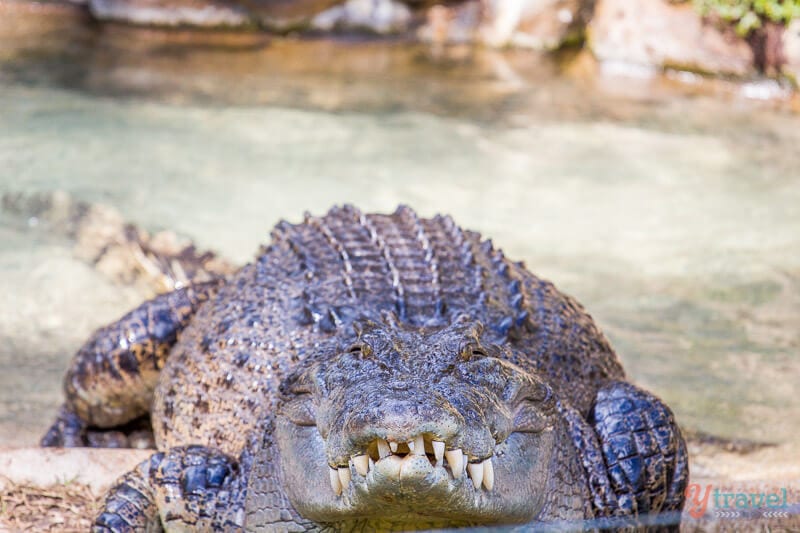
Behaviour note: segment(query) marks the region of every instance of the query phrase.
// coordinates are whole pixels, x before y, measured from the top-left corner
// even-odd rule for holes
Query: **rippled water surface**
[[[583,302],[611,339],[633,379],[666,399],[684,426],[724,436],[779,442],[800,441],[800,400],[796,391],[800,365],[800,119],[780,105],[767,106],[740,99],[724,85],[675,86],[670,80],[608,80],[583,56],[546,60],[532,54],[429,50],[392,43],[273,41],[257,36],[169,34],[118,27],[97,28],[69,11],[44,12],[27,9],[13,19],[0,16],[0,192],[67,191],[78,199],[114,205],[128,219],[148,229],[171,228],[241,263],[248,260],[280,217],[297,221],[306,209],[320,214],[333,204],[348,202],[367,210],[391,210],[399,203],[412,204],[423,216],[446,211],[464,226],[483,231],[508,253]],[[48,422],[60,397],[60,378],[72,353],[93,328],[117,317],[141,298],[135,291],[113,285],[72,255],[69,243],[5,213],[0,226],[0,412],[0,445],[32,444]]]

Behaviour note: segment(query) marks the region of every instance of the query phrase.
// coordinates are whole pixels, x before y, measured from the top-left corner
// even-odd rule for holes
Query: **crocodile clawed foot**
[[[108,494],[92,529],[92,533],[114,533],[153,532],[162,531],[162,519],[167,530],[194,531],[242,531],[244,519],[244,495],[246,480],[242,475],[237,461],[218,451],[200,446],[183,446],[155,454],[118,480]],[[275,528],[268,531],[280,531],[285,529]]]
[[[81,447],[87,445],[87,426],[85,421],[81,419],[78,415],[65,406],[62,406],[59,410],[55,421],[40,441],[41,446],[46,447]]]

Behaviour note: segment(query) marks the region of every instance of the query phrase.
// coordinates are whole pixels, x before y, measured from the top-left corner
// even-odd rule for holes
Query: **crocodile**
[[[255,259],[227,278],[193,284],[153,298],[115,322],[95,332],[75,356],[65,378],[65,403],[41,443],[46,446],[92,445],[86,435],[113,430],[149,414],[157,452],[115,483],[94,523],[94,531],[388,531],[488,525],[554,523],[587,520],[621,520],[626,527],[641,527],[643,517],[682,510],[688,474],[687,449],[671,410],[655,396],[629,382],[611,345],[582,306],[474,232],[462,229],[449,216],[421,217],[404,205],[391,214],[366,214],[349,205],[295,223],[279,222]]]

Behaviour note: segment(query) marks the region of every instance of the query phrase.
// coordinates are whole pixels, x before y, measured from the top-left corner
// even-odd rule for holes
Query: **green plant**
[[[754,30],[760,28],[764,21],[770,21],[787,24],[792,20],[800,17],[800,0],[691,0],[702,15],[714,15],[724,20],[735,24],[736,32],[744,37]]]

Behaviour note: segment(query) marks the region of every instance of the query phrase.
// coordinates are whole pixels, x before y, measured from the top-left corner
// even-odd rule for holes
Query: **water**
[[[434,51],[391,43],[276,41],[257,36],[170,34],[112,26],[99,29],[67,11],[26,11],[14,20],[0,16],[0,192],[67,191],[78,199],[112,205],[128,219],[148,229],[171,228],[241,263],[249,259],[278,219],[298,220],[306,209],[321,214],[333,204],[351,202],[366,210],[387,211],[404,202],[426,215],[447,211],[464,226],[482,231],[505,251],[583,302],[611,339],[634,381],[664,397],[684,426],[728,437],[783,443],[800,442],[800,399],[796,393],[800,361],[800,118],[786,109],[791,103],[757,104],[737,95],[735,87],[723,82],[680,86],[668,77],[654,80],[604,78],[584,55],[549,60],[527,53]],[[60,378],[72,353],[92,329],[122,314],[142,297],[133,290],[115,286],[72,256],[69,243],[5,215],[0,226],[0,338],[0,445],[32,445],[50,420],[60,397]]]

